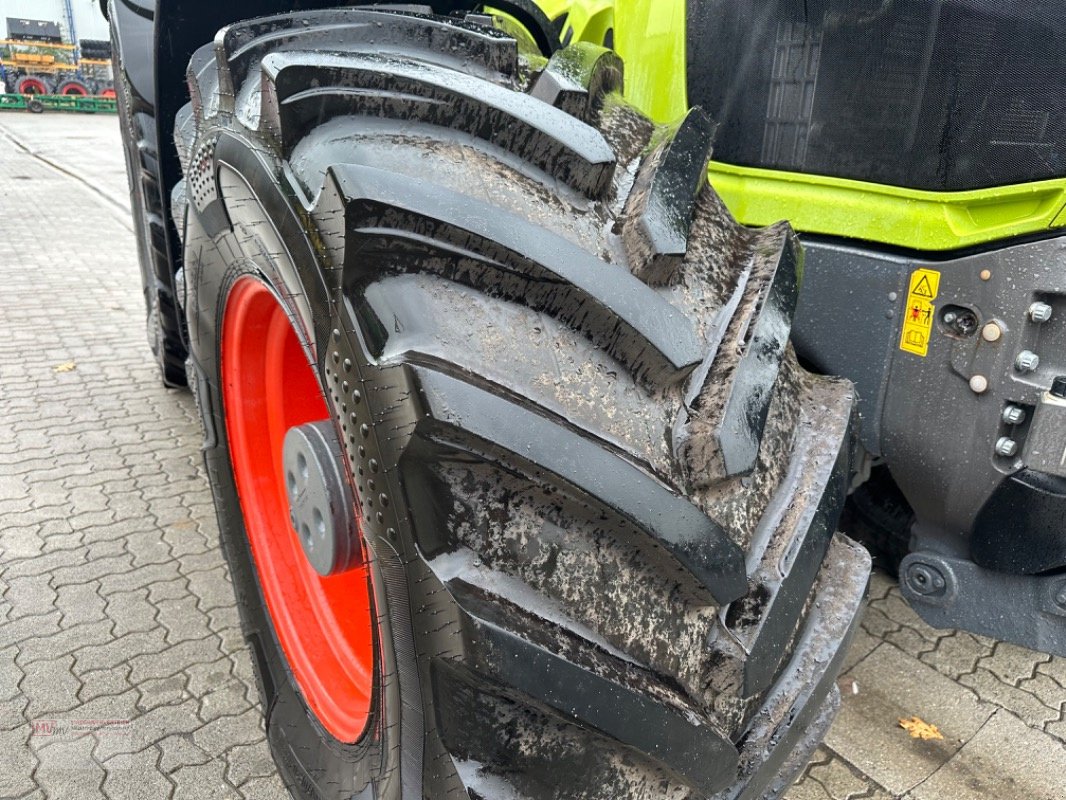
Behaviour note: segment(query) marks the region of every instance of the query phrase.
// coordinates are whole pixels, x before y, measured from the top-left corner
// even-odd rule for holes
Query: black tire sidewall
[[[391,662],[387,637],[375,632],[375,682],[370,721],[362,740],[351,745],[336,740],[323,728],[300,694],[293,673],[285,658],[268,613],[244,525],[226,436],[220,365],[220,338],[223,316],[230,291],[238,280],[250,277],[263,283],[273,292],[292,320],[295,311],[285,298],[301,295],[304,287],[287,285],[276,272],[250,262],[227,263],[217,249],[200,250],[189,307],[212,317],[210,325],[188,325],[195,368],[203,380],[199,381],[201,413],[213,428],[203,454],[215,502],[221,542],[228,563],[245,634],[254,663],[271,748],[286,785],[296,797],[318,798],[385,797],[374,785],[389,784],[391,735],[398,727],[398,686],[381,664]],[[374,585],[381,586],[380,575],[373,574]],[[190,222],[197,211],[189,206]],[[336,414],[326,392],[330,412]]]

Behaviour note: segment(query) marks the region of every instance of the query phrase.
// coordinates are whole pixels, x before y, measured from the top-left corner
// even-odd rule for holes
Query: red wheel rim
[[[64,87],[61,92],[62,95],[87,96],[89,91],[83,86],[79,84],[71,84]]]
[[[28,78],[21,81],[19,85],[19,92],[22,94],[47,94],[47,88],[43,82],[37,79],[32,78]]]
[[[100,93],[100,97],[105,98],[116,98],[116,91],[112,88],[107,88]]]
[[[365,729],[370,712],[374,662],[373,630],[369,575],[365,564],[323,579],[307,561],[290,520],[282,466],[283,441],[289,427],[331,418],[317,377],[285,312],[271,291],[261,282],[246,276],[233,285],[226,303],[222,326],[221,367],[223,400],[230,455],[252,557],[273,626],[303,697],[324,728],[339,741],[356,742]]]

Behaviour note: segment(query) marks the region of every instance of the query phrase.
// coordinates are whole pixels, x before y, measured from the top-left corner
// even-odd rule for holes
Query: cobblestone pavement
[[[147,348],[118,132],[114,117],[8,114],[0,117],[0,798],[285,798],[265,744],[248,655],[244,649],[198,452],[199,432],[190,395],[161,388]],[[841,679],[845,700],[838,721],[788,800],[971,800],[1065,800],[1066,790],[1066,661],[963,633],[931,630],[907,608],[891,580],[878,574],[872,584],[872,602]],[[897,723],[914,715],[940,728],[943,740],[915,740]],[[130,720],[79,737],[75,728],[85,720]]]

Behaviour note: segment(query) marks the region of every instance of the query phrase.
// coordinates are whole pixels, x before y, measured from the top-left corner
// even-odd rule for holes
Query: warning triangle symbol
[[[912,294],[925,297],[932,297],[933,295],[931,286],[927,275],[923,275],[918,283],[912,291]]]

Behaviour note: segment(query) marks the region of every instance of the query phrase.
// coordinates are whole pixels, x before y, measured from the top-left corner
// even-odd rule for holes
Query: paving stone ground
[[[83,798],[285,798],[266,748],[248,655],[243,643],[198,450],[200,436],[190,395],[161,388],[149,354],[116,118],[8,113],[0,118],[0,798],[79,800]],[[893,581],[880,574],[873,578],[870,606],[841,679],[844,701],[840,717],[788,800],[987,800],[1066,800],[1066,661],[961,632],[931,630],[904,604]],[[913,715],[939,727],[943,740],[914,740],[897,722]]]

